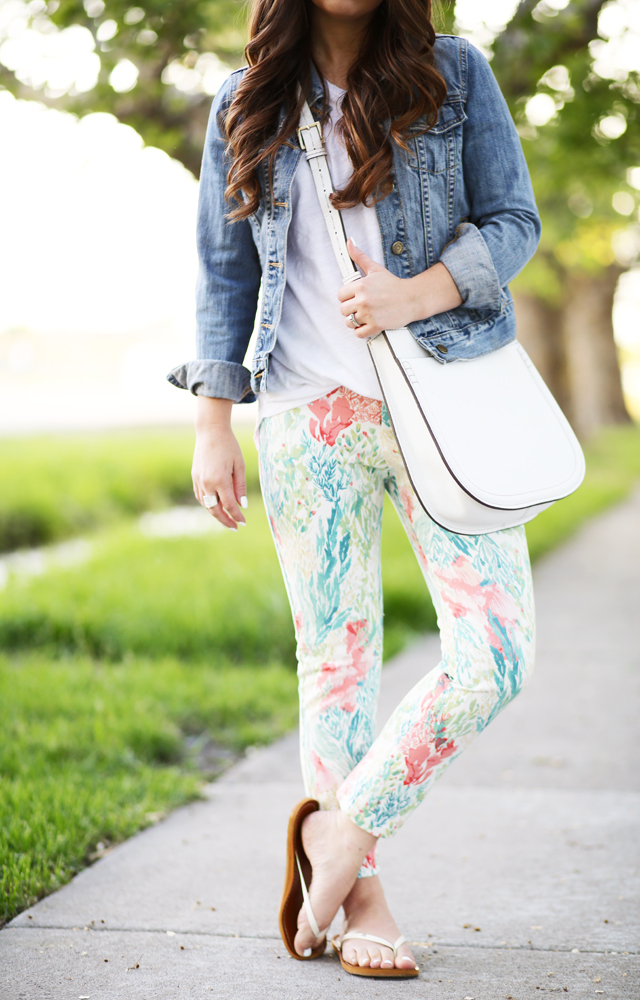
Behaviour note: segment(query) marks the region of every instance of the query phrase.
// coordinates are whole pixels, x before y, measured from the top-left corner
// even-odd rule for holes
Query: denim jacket
[[[535,252],[540,236],[540,222],[520,139],[487,59],[463,38],[439,34],[434,47],[436,64],[447,85],[447,97],[431,130],[421,133],[418,121],[408,142],[410,153],[394,148],[393,190],[376,205],[386,268],[400,278],[410,278],[441,260],[452,275],[464,302],[457,308],[409,324],[418,343],[441,363],[475,358],[513,341],[516,334],[513,302],[507,286]],[[271,183],[265,166],[259,171],[262,195],[257,211],[247,219],[229,224],[224,194],[229,163],[222,122],[245,68],[231,74],[213,101],[203,157],[197,231],[200,265],[197,286],[197,359],[174,369],[167,377],[174,384],[197,394],[249,402],[268,387],[269,357],[276,341],[286,279],[287,234],[291,218],[292,182],[302,154],[294,133],[276,154]],[[309,104],[316,119],[322,115],[322,83],[314,72]],[[251,374],[243,364],[255,323],[257,333]]]

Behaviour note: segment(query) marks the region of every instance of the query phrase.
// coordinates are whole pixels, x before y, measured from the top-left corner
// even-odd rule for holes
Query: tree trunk
[[[567,382],[565,351],[562,336],[562,310],[541,299],[528,294],[516,293],[514,297],[517,324],[518,338],[527,352],[563,411],[567,414],[570,407],[569,388]]]
[[[567,276],[562,328],[570,403],[570,418],[578,434],[585,439],[602,426],[629,422],[630,418],[624,402],[616,345],[614,341],[612,317],[613,301],[618,280],[623,269],[613,265],[595,275],[577,272]]]
[[[580,273],[567,274],[564,281],[565,295],[561,306],[552,306],[543,300],[521,292],[514,296],[519,338],[580,438],[586,439],[601,426],[624,423],[630,420],[624,401],[616,347],[613,335],[612,313],[615,290],[622,268],[612,266],[595,275]]]

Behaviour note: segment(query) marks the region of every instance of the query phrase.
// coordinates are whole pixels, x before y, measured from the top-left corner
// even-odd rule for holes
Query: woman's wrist
[[[433,316],[457,307],[462,304],[463,300],[454,281],[445,265],[439,262],[430,268],[411,278],[406,280],[409,290],[407,307],[411,317],[407,322],[413,322],[427,319]]]
[[[231,413],[233,404],[233,400],[198,395],[196,405],[195,427],[197,433],[205,433],[209,431],[229,431],[231,427]]]

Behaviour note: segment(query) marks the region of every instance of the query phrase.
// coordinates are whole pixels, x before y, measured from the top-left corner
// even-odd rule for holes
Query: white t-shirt
[[[259,419],[314,401],[342,385],[365,396],[381,400],[380,388],[365,340],[358,338],[345,324],[336,293],[343,283],[326,228],[308,160],[302,155],[292,186],[292,218],[288,233],[286,282],[276,344],[270,357],[267,392],[259,392]],[[344,187],[353,171],[346,149],[336,133],[334,126],[341,116],[340,104],[345,91],[327,83],[332,117],[322,129],[334,188],[338,190]],[[384,263],[382,243],[376,209],[361,205],[341,211],[347,235],[376,262]]]

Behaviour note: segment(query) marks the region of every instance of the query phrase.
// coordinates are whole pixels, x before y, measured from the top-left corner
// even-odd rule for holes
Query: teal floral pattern
[[[262,490],[295,621],[299,670],[301,760],[306,789],[325,808],[341,807],[359,826],[380,837],[394,834],[439,776],[524,685],[533,665],[534,617],[532,584],[524,529],[520,527],[479,536],[458,536],[434,524],[422,509],[409,482],[384,405],[341,387],[321,400],[263,419],[258,430]],[[436,608],[443,658],[403,699],[376,740],[375,735],[382,646],[382,594],[380,564],[380,534],[385,489],[394,504],[416,554]],[[376,873],[373,851],[361,869],[360,876]]]

